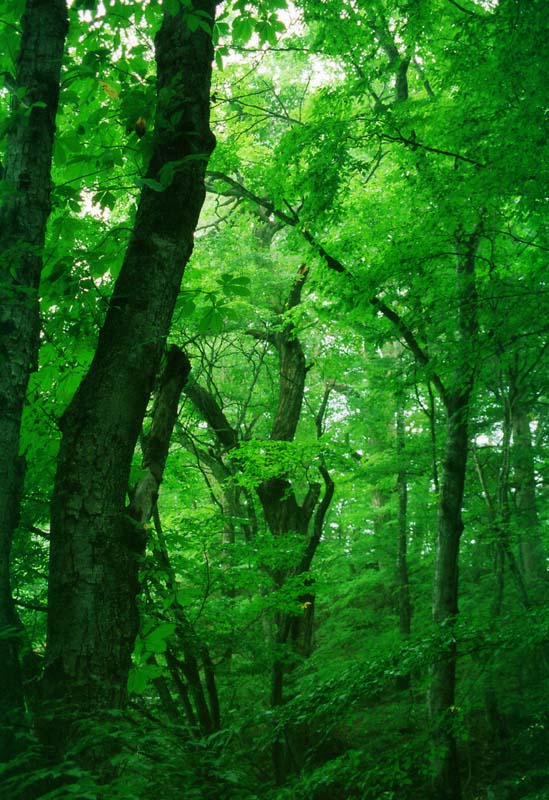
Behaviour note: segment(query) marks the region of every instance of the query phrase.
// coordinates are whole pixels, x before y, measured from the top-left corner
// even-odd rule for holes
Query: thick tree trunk
[[[22,22],[22,37],[15,78],[17,88],[27,87],[25,97],[12,101],[13,119],[9,129],[4,168],[3,182],[14,191],[4,193],[0,213],[0,382],[0,687],[0,760],[10,760],[15,745],[11,723],[22,714],[24,703],[18,655],[18,619],[13,606],[10,585],[10,552],[13,535],[18,523],[20,500],[24,477],[24,458],[19,456],[19,440],[22,412],[30,373],[36,363],[39,341],[38,287],[41,273],[46,224],[50,211],[51,165],[61,65],[68,23],[65,0],[27,0]]]
[[[43,692],[46,700],[62,703],[79,715],[124,704],[128,671],[138,625],[137,606],[139,558],[145,546],[145,531],[126,511],[126,495],[132,456],[164,346],[183,272],[193,248],[193,235],[204,198],[204,172],[215,141],[209,129],[209,104],[212,52],[211,37],[201,29],[190,31],[181,12],[173,17],[167,10],[156,41],[158,103],[152,157],[147,176],[158,181],[161,168],[170,162],[174,167],[172,180],[162,193],[143,188],[132,235],[120,275],[116,282],[93,362],[61,421],[63,436],[59,455],[52,507],[48,634]],[[203,0],[194,5],[213,19],[216,3]],[[58,742],[63,740],[66,730],[59,724],[53,726]]]

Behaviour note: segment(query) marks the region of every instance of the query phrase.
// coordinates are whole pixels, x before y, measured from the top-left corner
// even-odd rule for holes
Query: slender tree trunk
[[[169,558],[157,506],[158,491],[162,480],[173,430],[177,417],[180,397],[189,375],[191,366],[186,354],[173,344],[168,351],[163,371],[160,377],[151,416],[152,420],[150,431],[143,438],[143,474],[139,482],[131,491],[130,515],[139,523],[144,525],[153,517],[158,541],[154,553],[166,576],[167,588],[174,598],[176,593],[175,576]],[[180,678],[178,661],[168,647],[166,655],[169,670],[175,678],[176,690],[183,706],[183,711],[190,725],[196,728],[196,720],[187,689]],[[154,682],[164,708],[172,719],[179,720],[183,718],[172,696],[165,678],[160,676]],[[188,620],[179,605],[175,603],[173,607],[176,615],[177,633],[187,644],[192,637]],[[201,688],[197,667],[190,677],[198,676],[198,682]],[[185,666],[189,672],[189,663],[186,657]],[[193,666],[197,665],[193,654]]]
[[[450,391],[446,390],[443,397],[447,414],[446,440],[443,458],[437,522],[437,533],[432,612],[434,621],[439,629],[443,642],[431,672],[431,685],[429,691],[429,710],[434,730],[433,787],[435,800],[462,800],[458,752],[454,725],[457,646],[453,632],[458,612],[458,571],[460,538],[463,529],[462,508],[468,452],[468,427],[469,407],[474,385],[474,357],[478,326],[478,301],[475,278],[475,261],[482,228],[481,222],[470,236],[460,231],[456,237],[459,253],[456,275],[458,296],[457,328],[458,340],[457,368]]]
[[[526,409],[516,400],[512,405],[511,414],[512,418],[514,475],[516,486],[516,493],[515,497],[520,539],[519,543],[520,560],[526,585],[541,587],[547,580],[546,558],[541,540],[537,511],[535,471],[530,427]]]
[[[398,511],[397,575],[399,618],[399,631],[403,638],[409,637],[411,632],[412,604],[411,606],[407,552],[408,528],[407,520],[408,492],[407,471],[403,462],[405,443],[404,410],[400,395],[397,399],[396,424],[397,452],[400,460],[397,477]],[[410,673],[401,675],[397,679],[397,687],[403,690],[410,687]]]
[[[508,475],[510,432],[508,416],[505,412],[504,419],[501,466],[499,471],[497,491],[497,507],[490,494],[487,480],[476,449],[472,449],[477,472],[487,508],[488,518],[494,546],[493,558],[495,578],[495,590],[490,612],[495,625],[499,625],[499,619],[502,611],[504,595],[504,576],[505,557],[508,550],[507,534],[508,518]],[[492,678],[488,675],[484,696],[486,716],[494,744],[499,748],[506,735],[505,720],[501,713],[497,687]],[[479,664],[479,668],[482,669],[481,652],[472,655]]]
[[[10,583],[10,550],[17,523],[25,469],[24,458],[18,454],[22,412],[30,373],[36,367],[39,342],[38,288],[42,267],[42,256],[47,221],[50,211],[51,180],[50,176],[62,57],[68,24],[65,0],[27,0],[22,20],[22,37],[15,78],[17,89],[27,88],[25,97],[12,100],[13,119],[9,129],[2,182],[14,191],[4,193],[0,211],[0,556],[0,761],[11,759],[16,749],[12,723],[21,724],[24,706],[23,689],[18,657],[20,624],[12,602]]]
[[[169,555],[157,507],[153,514],[158,542],[154,554],[165,575],[165,586],[171,599],[170,604],[176,626],[173,646],[168,647],[166,655],[168,667],[177,692],[181,701],[185,715],[190,726],[205,736],[220,728],[220,710],[215,678],[214,666],[207,648],[200,640],[184,608],[176,598],[177,590],[176,576]],[[203,683],[200,671],[201,661],[205,678]],[[183,654],[183,659],[179,658],[176,652]]]
[[[61,421],[62,435],[52,506],[48,633],[43,692],[46,700],[63,705],[78,717],[109,707],[122,707],[126,697],[126,682],[138,623],[137,604],[139,559],[145,547],[145,530],[126,510],[126,495],[132,456],[164,346],[183,272],[193,248],[193,235],[204,198],[204,172],[215,141],[209,129],[209,96],[213,50],[210,36],[201,29],[190,31],[182,12],[173,15],[167,10],[156,40],[157,82],[156,126],[148,177],[158,181],[161,168],[168,163],[176,164],[171,182],[162,193],[143,188],[132,234],[121,272],[116,284],[92,364]],[[55,723],[46,726],[46,737],[61,749],[69,728],[59,714]],[[193,6],[213,19],[216,3],[202,0]]]
[[[308,572],[321,537],[323,522],[334,493],[334,483],[322,464],[319,469],[324,482],[322,500],[320,483],[310,483],[302,503],[298,502],[290,475],[284,474],[263,480],[256,489],[268,528],[274,537],[281,538],[290,534],[299,534],[303,540],[302,556],[297,564],[280,566],[273,570],[272,577],[279,588],[289,576]],[[276,348],[279,359],[279,393],[270,438],[274,441],[293,441],[300,417],[303,400],[306,372],[305,356],[293,323],[288,321],[277,333],[255,331],[251,334],[259,339],[266,339]],[[305,656],[309,654],[312,644],[312,627],[314,598],[311,591],[296,599],[301,608],[298,613],[279,612],[274,619],[272,642],[276,649],[272,665],[270,702],[273,709],[284,705],[285,677],[289,669],[287,656],[298,653]],[[214,396],[206,390],[195,384],[186,389],[186,393],[208,423],[222,448],[229,450],[238,444],[237,432],[232,428]],[[276,735],[272,747],[272,762],[276,782],[281,785],[284,781],[290,764],[296,760],[293,747],[288,747],[292,732],[285,731]],[[284,310],[292,309],[299,304],[303,285],[308,271],[304,264],[299,269]],[[327,388],[316,423],[318,436],[330,393]]]
[[[438,512],[436,554],[433,599],[433,620],[441,629],[441,635],[445,641],[432,668],[429,695],[429,710],[435,729],[435,751],[433,780],[436,800],[461,800],[461,789],[458,754],[453,722],[455,702],[456,660],[457,648],[452,631],[458,612],[458,566],[460,538],[463,528],[461,514],[468,446],[467,413],[468,395],[449,408],[448,427],[443,463],[440,500]]]

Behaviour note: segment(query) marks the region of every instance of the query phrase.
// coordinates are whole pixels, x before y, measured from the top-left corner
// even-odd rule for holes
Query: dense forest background
[[[547,5],[541,0],[230,0],[102,0],[8,0],[0,9],[0,638],[0,787],[5,800],[327,800],[543,800],[549,794],[548,631],[549,380],[547,254]]]

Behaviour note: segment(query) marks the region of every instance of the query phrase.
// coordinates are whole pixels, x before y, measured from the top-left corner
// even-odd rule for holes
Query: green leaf
[[[197,326],[199,333],[216,335],[222,332],[224,327],[223,317],[217,308],[209,308],[198,321]]]
[[[131,693],[141,695],[145,694],[148,689],[151,682],[162,675],[163,671],[159,665],[153,664],[145,664],[138,666],[134,666],[129,673],[128,682],[128,691]]]
[[[148,652],[157,654],[165,652],[168,640],[174,633],[176,626],[172,623],[162,623],[147,634],[144,638],[144,649]]]
[[[237,45],[246,45],[254,33],[254,22],[250,17],[238,16],[233,20],[232,28],[233,42]]]

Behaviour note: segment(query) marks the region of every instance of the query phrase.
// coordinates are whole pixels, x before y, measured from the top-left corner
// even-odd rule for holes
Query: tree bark
[[[540,535],[537,510],[535,469],[530,428],[527,411],[517,398],[511,408],[513,439],[512,451],[514,466],[514,479],[516,486],[515,502],[520,534],[519,544],[520,560],[526,584],[539,589],[547,582],[546,559]]]
[[[433,619],[442,636],[441,647],[431,671],[431,683],[429,691],[429,710],[434,730],[433,786],[435,800],[461,800],[461,785],[458,753],[454,721],[457,647],[453,632],[458,612],[458,570],[460,538],[463,530],[462,509],[468,453],[468,429],[469,407],[474,385],[474,356],[478,327],[478,300],[475,277],[475,260],[482,230],[481,222],[469,236],[459,231],[456,240],[459,253],[456,272],[457,284],[457,333],[458,337],[457,368],[451,386],[445,390],[443,397],[447,415],[446,441],[444,450],[437,522],[437,532],[432,611]]]
[[[453,721],[455,713],[455,691],[457,646],[452,633],[458,611],[458,568],[460,539],[463,527],[461,514],[467,458],[468,440],[467,422],[469,393],[465,393],[448,408],[447,436],[442,467],[441,491],[438,512],[435,568],[433,592],[433,619],[440,631],[443,642],[431,671],[431,683],[429,691],[429,711],[435,730],[434,740],[433,777],[434,799],[439,800],[461,800],[461,788],[458,753]]]
[[[399,459],[399,464],[397,478],[398,512],[397,574],[399,618],[399,631],[403,638],[409,638],[411,631],[412,607],[410,595],[409,575],[407,554],[408,534],[408,480],[406,466],[404,462],[405,437],[404,412],[402,398],[399,394],[397,398],[396,423],[397,452]],[[397,676],[397,688],[404,690],[410,687],[410,673]]]
[[[25,469],[24,457],[19,455],[19,441],[22,413],[30,373],[36,366],[39,341],[38,287],[40,279],[46,225],[50,212],[51,181],[50,176],[62,57],[68,24],[65,0],[27,0],[22,22],[22,36],[14,83],[18,89],[27,88],[24,98],[12,97],[12,121],[9,129],[2,182],[11,190],[4,193],[0,213],[0,293],[2,300],[0,311],[0,685],[0,760],[10,760],[16,749],[12,723],[21,723],[24,706],[23,688],[18,654],[20,624],[13,605],[10,584],[10,550],[17,524]]]
[[[209,98],[213,49],[210,35],[200,28],[191,32],[181,12],[173,16],[167,9],[156,40],[157,104],[153,151],[147,177],[159,182],[164,165],[173,165],[173,177],[162,193],[143,188],[133,230],[120,275],[117,279],[92,364],[62,419],[62,439],[58,461],[52,507],[48,634],[43,691],[45,700],[63,704],[79,717],[103,708],[123,706],[126,696],[126,683],[138,622],[137,606],[139,558],[145,547],[145,532],[126,510],[126,495],[132,456],[167,336],[183,273],[193,248],[193,235],[204,198],[204,172],[215,141],[209,129]],[[71,726],[64,727],[62,714],[52,729],[61,746]],[[213,19],[216,3],[202,0],[194,5]],[[52,727],[47,725],[47,736],[51,740]]]
[[[190,361],[182,350],[173,344],[168,351],[165,365],[160,378],[155,401],[152,412],[152,422],[150,431],[144,439],[143,450],[144,457],[143,464],[144,473],[137,485],[131,489],[131,502],[128,510],[133,519],[141,525],[146,524],[153,516],[168,454],[171,437],[177,416],[179,399],[189,376],[191,368]]]

